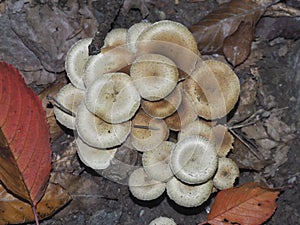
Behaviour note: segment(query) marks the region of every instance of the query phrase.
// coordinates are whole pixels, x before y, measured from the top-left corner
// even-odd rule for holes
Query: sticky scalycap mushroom
[[[174,62],[168,58],[164,56],[156,54],[143,54],[145,55],[138,56],[132,64],[130,71],[131,76],[134,84],[141,96],[145,99],[151,101],[156,101],[161,99],[169,95],[177,85],[178,77],[178,71],[176,66]]]
[[[128,183],[129,189],[133,196],[137,198],[138,199],[147,201],[148,200],[152,200],[158,198],[165,191],[166,185],[165,183],[158,181],[155,180],[151,178],[145,173],[143,168],[141,167],[132,172],[132,174],[130,175]]]
[[[106,122],[93,114],[88,110],[83,101],[82,104],[78,107],[76,119],[75,123],[76,125],[76,129],[77,133],[84,142],[93,147],[102,149],[115,147],[121,144],[125,141],[131,130],[131,122],[129,121],[123,123],[117,124],[111,124]]]
[[[208,140],[197,135],[193,135],[195,136],[190,136],[183,139],[177,143],[171,154],[170,163],[171,168],[176,177],[180,180],[186,183],[191,184],[197,184],[205,182],[210,179],[211,179],[217,169],[218,159],[216,151],[214,147]]]
[[[191,76],[187,78],[184,82],[184,89],[190,98],[194,105],[196,111],[200,117],[210,120],[221,118],[228,114],[234,107],[239,97],[240,89],[240,85],[238,77],[230,67],[224,63],[214,60],[207,60],[200,64],[194,71]]]
[[[66,109],[70,111],[70,113],[76,113],[78,107],[82,101],[84,97],[84,91],[75,87],[70,83],[61,88],[57,95],[56,100],[58,102]],[[66,112],[62,111],[65,109],[60,109],[59,106],[55,106],[54,109],[54,113],[58,121],[65,126],[70,129],[75,129],[75,115],[71,115]]]
[[[221,190],[233,187],[235,180],[239,175],[239,169],[235,162],[232,159],[224,157],[220,157],[218,163],[218,169],[216,174],[214,175],[213,180],[213,184],[217,189]]]
[[[186,207],[195,207],[199,206],[206,201],[209,197],[211,193],[213,186],[212,180],[209,180],[204,183],[196,185],[190,185],[183,183],[180,181],[175,177],[174,177],[169,181],[168,182],[166,187],[167,191],[167,195],[176,203],[181,206]]]
[[[129,75],[119,72],[114,73],[109,73],[105,74],[100,77],[87,89],[85,97],[85,103],[88,110],[99,117],[107,122],[112,123],[121,123],[127,121],[132,118],[135,113],[138,109],[140,105],[140,96],[138,92],[133,84]]]
[[[67,75],[71,82],[74,86],[80,89],[85,89],[85,86],[83,80],[83,71],[85,67],[85,65],[89,58],[88,47],[91,42],[92,42],[92,38],[86,38],[78,41],[70,48],[67,54],[65,62],[65,68]]]

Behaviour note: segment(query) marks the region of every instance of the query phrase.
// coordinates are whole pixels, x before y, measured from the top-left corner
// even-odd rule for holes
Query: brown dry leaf
[[[15,224],[18,223],[22,223],[34,221],[34,217],[31,205],[25,202],[18,199],[6,191],[2,185],[0,185],[0,224],[6,224],[11,223]],[[67,192],[58,184],[49,183],[45,194],[41,200],[37,205],[37,212],[39,219],[43,219],[49,217],[66,204],[72,199]]]
[[[230,62],[234,65],[242,62],[246,59],[250,52],[253,35],[253,31],[256,23],[264,12],[266,8],[265,2],[263,1],[256,3],[250,0],[234,0],[230,2],[222,4],[220,7],[201,20],[198,24],[194,25],[190,28],[196,39],[199,48],[202,53],[215,53],[224,51],[225,55]],[[223,49],[224,41],[226,41],[226,50]]]
[[[232,224],[255,225],[261,224],[271,217],[277,207],[276,200],[280,192],[278,189],[273,189],[264,187],[257,183],[250,182],[238,187],[232,188],[224,190],[218,193],[208,216],[208,220],[206,223],[213,225]]]

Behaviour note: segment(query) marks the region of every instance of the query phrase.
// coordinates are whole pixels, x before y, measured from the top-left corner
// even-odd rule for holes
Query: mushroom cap
[[[181,129],[179,133],[178,134],[178,141],[180,141],[189,136],[196,135],[198,135],[205,138],[210,141],[210,139],[211,141],[213,136],[212,131],[212,127],[209,125],[204,121],[200,119],[198,119],[193,121]]]
[[[92,38],[86,38],[78,41],[70,48],[66,56],[65,65],[65,67],[66,73],[72,84],[76,87],[80,89],[85,89],[85,86],[83,80],[83,71],[87,62],[89,58],[88,45],[92,42]]]
[[[197,113],[194,110],[193,106],[191,102],[184,91],[182,89],[181,93],[182,99],[181,103],[176,112],[169,116],[164,119],[170,130],[177,131],[179,131],[187,125],[196,120],[198,117]]]
[[[126,67],[132,63],[134,59],[134,56],[126,47],[122,46],[118,46],[108,51],[99,53],[99,54],[91,56],[87,62],[83,73],[83,80],[85,84],[86,87],[89,87],[96,80],[104,74],[107,73],[120,71],[119,70]]]
[[[169,165],[169,161],[171,152],[174,147],[175,147],[175,143],[167,141],[164,141],[157,147],[149,151],[144,152],[142,157],[142,161],[144,169],[148,176],[156,180],[161,181],[167,181],[174,176]]]
[[[107,34],[104,40],[104,44],[101,49],[101,52],[104,52],[112,49],[118,46],[125,45],[126,43],[127,29],[123,28],[116,28],[114,29],[113,29],[109,32]]]
[[[136,48],[135,45],[138,38],[141,33],[147,28],[151,26],[151,23],[147,22],[142,22],[132,25],[128,30],[126,40],[128,49],[133,52],[136,52]]]
[[[160,119],[162,119],[176,112],[180,104],[182,99],[181,95],[181,91],[179,86],[176,86],[172,92],[167,96],[163,99],[158,101],[154,101],[142,100],[141,102],[141,106],[145,113],[146,113],[152,117]]]
[[[169,135],[169,130],[167,126],[164,121],[159,119],[153,118],[147,115],[144,111],[140,109],[136,114],[133,119],[132,121],[132,125],[131,136],[130,136],[133,147],[139,151],[143,152],[148,151],[155,148],[160,145],[163,141],[167,139]]]
[[[133,84],[129,75],[119,72],[114,73],[110,73],[104,74],[96,80],[95,80],[93,84],[87,88],[85,99],[85,103],[88,110],[105,121],[109,123],[121,123],[127,121],[132,118],[135,113],[138,109],[140,105],[140,96],[138,92]]]
[[[95,148],[88,145],[82,141],[80,137],[76,137],[77,151],[79,157],[82,162],[87,166],[93,169],[100,170],[105,169],[109,166],[111,161],[114,157],[115,154],[117,150],[117,148],[112,149],[108,150]]]
[[[221,190],[233,187],[235,180],[239,175],[239,169],[237,165],[232,159],[224,157],[220,157],[218,163],[218,168],[217,172],[213,178],[213,184],[217,189]]]
[[[151,101],[156,101],[166,97],[170,94],[177,85],[178,77],[178,71],[176,66],[174,62],[168,58],[164,56],[156,54],[145,54],[137,57],[131,66],[130,73],[134,84],[141,96],[145,99]]]
[[[230,132],[229,132],[227,127],[223,125],[220,124],[212,128],[212,142],[216,147],[218,156],[221,157],[225,157],[233,147],[234,139]]]
[[[240,89],[240,85],[238,77],[230,67],[224,63],[214,60],[207,60],[202,63],[195,70],[190,77],[187,78],[184,82],[184,88],[193,103],[196,110],[199,116],[209,120],[221,118],[228,114],[234,107],[239,97]]]
[[[82,140],[89,145],[93,147],[103,149],[115,147],[123,143],[126,139],[130,132],[131,128],[131,122],[129,121],[123,123],[117,124],[111,124],[106,122],[93,114],[88,110],[83,101],[77,111],[76,122],[75,120],[76,125],[76,129],[77,133]]]
[[[84,91],[75,87],[70,83],[61,88],[57,95],[56,100],[67,109],[74,113],[76,113],[78,107],[82,101],[84,97]],[[57,120],[66,127],[70,129],[75,129],[75,117],[71,115],[68,114],[60,109],[56,107],[54,107],[54,113],[56,117]]]
[[[149,223],[149,225],[176,225],[176,224],[173,219],[166,217],[160,217],[156,218]]]
[[[182,181],[189,184],[197,184],[205,182],[214,176],[218,163],[218,159],[216,151],[214,147],[208,140],[197,135],[193,135],[195,136],[190,136],[183,139],[177,143],[171,154],[170,163],[171,169],[177,178]]]
[[[183,25],[180,23],[168,20],[162,20],[152,24],[152,25],[143,30],[143,31],[139,36],[137,41],[141,42],[146,41],[161,41],[173,43],[188,49],[193,52],[197,54],[198,54],[198,48],[197,43],[193,35],[188,29],[188,28]]]
[[[206,201],[209,197],[211,193],[213,186],[213,184],[212,180],[209,180],[204,183],[196,185],[190,185],[183,183],[180,181],[175,177],[173,177],[169,182],[168,180],[167,185],[166,187],[168,196],[176,203],[184,207],[195,207],[199,206]]]
[[[132,174],[130,175],[128,183],[130,192],[132,193],[132,195],[138,199],[148,201],[148,200],[152,200],[158,198],[165,191],[166,185],[165,183],[158,181],[155,180],[151,178],[147,175],[142,167],[140,167],[132,172]]]

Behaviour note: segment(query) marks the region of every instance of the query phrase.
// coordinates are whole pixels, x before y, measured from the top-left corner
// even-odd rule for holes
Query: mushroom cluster
[[[105,170],[110,166],[117,153],[130,149],[138,152],[142,158],[142,166],[122,165],[118,167],[124,176],[120,178],[110,178],[117,182],[125,179],[133,196],[142,200],[151,200],[157,198],[166,190],[169,197],[181,206],[188,207],[199,206],[208,199],[214,187],[220,190],[232,187],[239,174],[238,166],[230,159],[226,157],[232,146],[233,138],[225,126],[218,122],[233,109],[239,97],[240,90],[239,79],[230,67],[224,63],[213,60],[202,60],[192,33],[183,24],[165,20],[151,24],[145,22],[136,24],[127,29],[113,29],[105,38],[103,47],[98,55],[89,56],[88,47],[92,40],[88,38],[76,42],[69,51],[67,55],[65,68],[71,83],[62,88],[58,94],[57,100],[63,106],[54,110],[57,120],[62,124],[75,131],[79,157],[84,164],[96,170]]]

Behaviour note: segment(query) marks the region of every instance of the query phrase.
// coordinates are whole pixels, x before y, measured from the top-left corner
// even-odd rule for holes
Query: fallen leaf
[[[202,224],[220,225],[229,224],[256,225],[261,224],[271,217],[277,207],[276,202],[275,202],[280,192],[278,189],[274,189],[263,187],[260,184],[252,182],[250,182],[238,187],[232,188],[224,190],[218,193],[208,216],[208,221]]]
[[[260,4],[250,0],[232,0],[231,2],[225,3],[202,19],[199,23],[189,28],[195,37],[198,44],[198,47],[203,54],[220,52],[224,51],[226,57],[234,66],[244,61],[250,53],[251,45],[255,24],[264,12],[266,8],[263,0]]]
[[[13,223],[13,224],[29,222],[34,221],[34,216],[31,205],[13,196],[12,194],[8,193],[4,187],[0,185],[0,224],[4,224]],[[43,219],[51,216],[59,209],[69,202],[71,199],[70,195],[58,184],[49,183],[46,190],[45,194],[37,205],[37,213],[40,219]]]
[[[27,87],[20,73],[12,66],[6,63],[0,62],[0,152],[0,179],[6,188],[21,199],[26,201],[34,207],[42,197],[48,183],[51,166],[51,156],[50,139],[48,130],[48,126],[41,102],[31,89]]]

